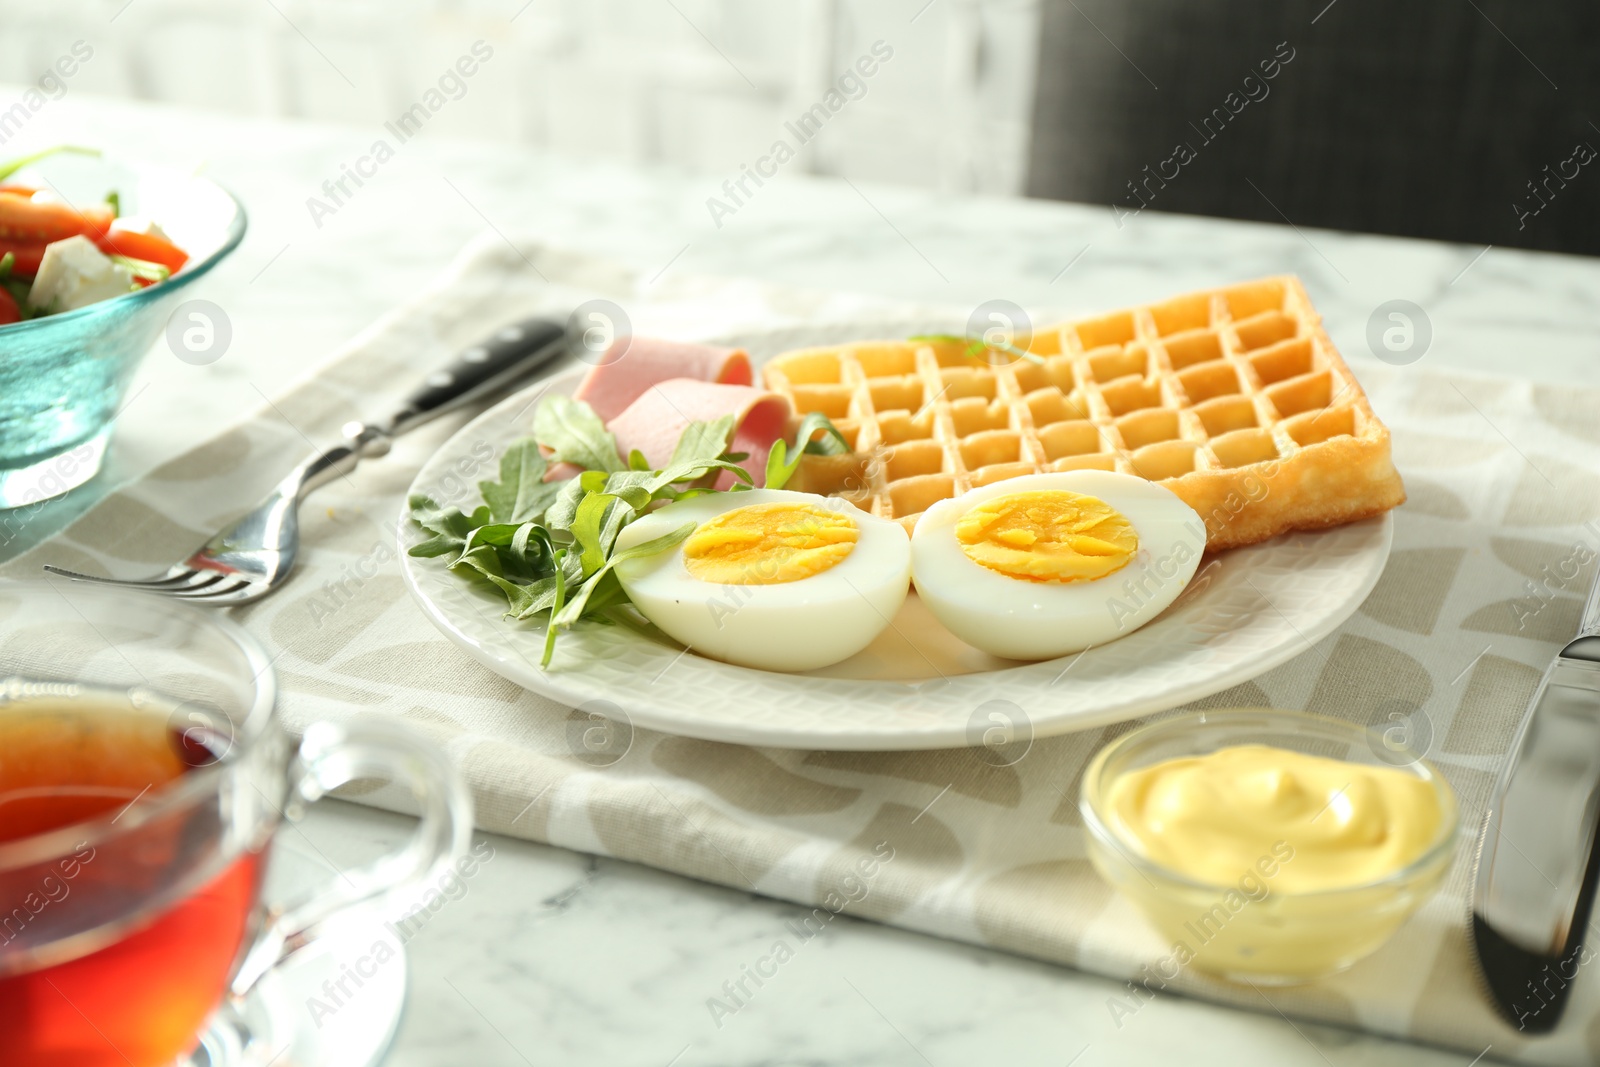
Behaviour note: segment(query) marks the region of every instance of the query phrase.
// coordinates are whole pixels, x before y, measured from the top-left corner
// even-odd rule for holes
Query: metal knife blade
[[[1479,853],[1473,903],[1473,941],[1485,982],[1498,1010],[1519,1030],[1538,1033],[1552,1030],[1560,1020],[1575,973],[1594,953],[1585,945],[1600,858],[1594,847],[1600,807],[1600,569],[1596,569],[1577,637],[1561,650],[1543,676],[1514,738],[1509,759],[1492,794]]]

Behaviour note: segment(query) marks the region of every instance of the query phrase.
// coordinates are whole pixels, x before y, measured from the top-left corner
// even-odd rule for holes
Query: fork
[[[105,578],[46,565],[44,570],[77,581],[123,587],[221,606],[239,605],[265,596],[284,581],[295,563],[299,542],[297,511],[301,501],[315,489],[353,470],[361,459],[386,455],[394,438],[446,412],[495,393],[528,377],[568,351],[562,324],[537,317],[504,327],[487,339],[460,352],[448,366],[428,376],[386,420],[376,423],[353,421],[343,427],[344,442],[304,461],[282,480],[262,504],[160,575],[140,580]]]

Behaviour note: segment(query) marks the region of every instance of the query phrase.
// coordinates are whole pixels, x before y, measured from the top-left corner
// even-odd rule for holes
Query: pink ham
[[[763,485],[767,457],[772,444],[784,434],[789,416],[789,403],[777,394],[743,385],[720,384],[686,378],[674,378],[654,384],[608,424],[624,458],[635,448],[644,454],[652,469],[662,469],[670,460],[681,434],[691,422],[710,422],[727,415],[735,416],[735,431],[728,450],[749,454],[740,464],[751,473],[757,486]],[[733,476],[725,471],[715,485],[721,490],[733,485]]]
[[[600,363],[592,368],[574,393],[575,399],[588,403],[604,422],[609,422],[620,415],[652,386],[670,379],[688,379],[748,387],[753,379],[750,361],[745,350],[632,336],[616,340]]]

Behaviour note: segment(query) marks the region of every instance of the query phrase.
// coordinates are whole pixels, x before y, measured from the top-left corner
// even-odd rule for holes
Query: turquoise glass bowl
[[[247,228],[243,204],[214,181],[169,169],[88,156],[59,155],[18,173],[11,182],[56,190],[68,203],[94,203],[117,191],[124,215],[152,218],[191,258],[184,268],[164,283],[62,314],[0,326],[0,509],[30,506],[83,484],[99,472],[115,420],[128,397],[129,386],[143,357],[164,333],[182,339],[185,329],[200,329],[190,340],[216,339],[215,330],[229,331],[228,323],[184,318],[168,329],[170,319],[194,296],[192,287],[238,246]],[[195,308],[206,320],[216,320],[219,309],[209,305]],[[205,362],[180,347],[175,354],[192,362]]]

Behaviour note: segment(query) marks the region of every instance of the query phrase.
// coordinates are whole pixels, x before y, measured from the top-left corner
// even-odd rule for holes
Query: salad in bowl
[[[0,326],[77,309],[166,281],[185,266],[190,258],[151,217],[122,215],[120,193],[109,189],[103,201],[85,204],[68,201],[57,189],[16,180],[17,173],[57,153],[95,154],[87,149],[56,148],[0,166]]]
[[[113,158],[88,149],[54,148],[0,166],[0,525],[11,521],[5,509],[36,506],[93,478],[103,463],[117,416],[131,399],[130,385],[141,362],[165,332],[170,355],[203,368],[225,353],[232,329],[221,306],[195,299],[196,284],[238,247],[246,234],[246,212],[238,199],[211,179],[173,166]],[[201,352],[192,349],[190,337],[209,339]]]

